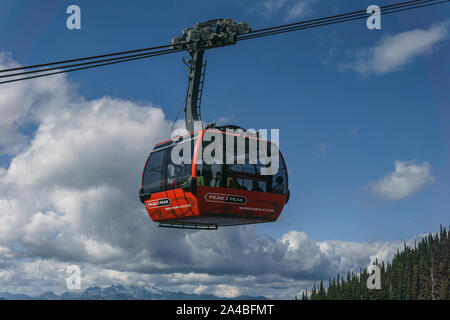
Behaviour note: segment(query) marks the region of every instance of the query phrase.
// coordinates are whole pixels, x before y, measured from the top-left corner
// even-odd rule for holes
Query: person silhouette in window
[[[219,172],[216,173],[215,183],[215,187],[221,187],[221,173]]]
[[[240,186],[239,185],[234,177],[228,177],[227,180],[227,188],[238,189],[239,189]]]
[[[283,183],[283,178],[280,176],[279,175],[276,179],[276,183],[273,187],[273,191],[274,193],[278,193],[282,194],[284,193],[285,187]]]
[[[263,190],[261,187],[260,189],[259,182],[255,180],[252,180],[252,187],[251,191],[262,192],[263,192]]]

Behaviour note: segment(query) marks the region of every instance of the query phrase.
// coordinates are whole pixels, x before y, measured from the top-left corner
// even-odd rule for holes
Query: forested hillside
[[[335,278],[329,279],[327,289],[322,281],[313,287],[310,295],[305,291],[302,296],[302,300],[345,299],[378,299],[411,300],[420,299],[449,300],[449,256],[450,246],[448,241],[450,232],[441,226],[439,234],[430,234],[412,248],[405,244],[403,251],[398,250],[392,261],[387,263],[377,261],[374,263],[380,267],[381,275],[381,289],[367,289],[367,280],[370,275],[366,269],[362,270],[357,275],[349,271],[345,277],[339,275]]]

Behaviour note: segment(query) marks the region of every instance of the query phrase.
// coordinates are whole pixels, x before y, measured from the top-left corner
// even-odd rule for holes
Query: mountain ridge
[[[79,290],[71,292],[65,292],[59,295],[49,291],[36,296],[31,296],[24,294],[13,294],[6,292],[0,292],[0,299],[7,300],[268,300],[268,298],[261,296],[256,297],[252,296],[243,295],[231,298],[218,297],[212,294],[191,294],[180,292],[176,292],[168,291],[153,287],[149,289],[144,287],[136,286],[113,285],[103,288],[98,286],[90,287],[84,290]]]

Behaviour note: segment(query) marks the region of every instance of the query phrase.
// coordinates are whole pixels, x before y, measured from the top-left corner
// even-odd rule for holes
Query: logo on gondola
[[[229,195],[225,194],[213,193],[207,193],[204,197],[206,201],[211,202],[229,203],[238,204],[244,204],[247,202],[247,198],[243,196]]]
[[[148,201],[146,204],[147,208],[152,209],[150,208],[161,207],[170,206],[171,202],[170,199],[166,198],[162,199],[152,201]]]

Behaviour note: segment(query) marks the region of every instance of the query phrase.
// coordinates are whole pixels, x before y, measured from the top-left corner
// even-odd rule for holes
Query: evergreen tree
[[[334,278],[328,280],[328,287],[324,288],[322,279],[317,287],[314,282],[310,298],[307,293],[302,293],[302,300],[331,299],[393,299],[398,300],[433,299],[450,300],[450,290],[449,275],[450,245],[449,241],[450,229],[441,226],[439,233],[429,235],[423,239],[412,248],[404,244],[402,252],[398,249],[392,261],[387,263],[375,261],[376,265],[380,267],[381,289],[368,290],[367,281],[370,275],[367,269],[360,270],[359,274],[355,274],[349,270],[345,278],[339,274]]]
[[[321,279],[319,287],[318,298],[319,300],[323,300],[326,299],[326,292],[324,288],[322,280]]]
[[[302,292],[302,300],[308,300],[308,291],[306,288],[306,291]]]

